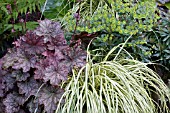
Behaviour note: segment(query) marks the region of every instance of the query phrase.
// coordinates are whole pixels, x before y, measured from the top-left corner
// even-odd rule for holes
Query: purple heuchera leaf
[[[14,49],[9,49],[7,54],[2,58],[2,67],[6,69],[12,66],[13,66],[14,63],[18,60],[17,56],[16,49],[12,48]]]
[[[24,81],[24,82],[17,83],[17,85],[19,88],[19,93],[21,94],[25,94],[26,97],[30,97],[32,95],[36,95],[37,92],[40,86],[40,85],[37,81],[32,78],[28,81]]]
[[[86,59],[87,53],[78,46],[79,47],[75,46],[71,48],[70,47],[64,50],[63,51],[64,54],[67,58],[67,62],[65,62],[69,64],[67,65],[70,65],[71,68],[76,67],[80,68],[84,66],[86,63]]]
[[[55,48],[56,47],[61,46],[59,47],[63,46],[67,46],[67,43],[65,39],[63,38],[55,38],[57,39],[53,39],[53,41],[49,43],[47,43],[47,46],[48,50],[54,50]]]
[[[20,40],[21,40],[20,48],[21,48],[29,54],[40,54],[46,50],[46,46],[44,44],[43,37],[37,36],[34,32],[30,31],[26,31],[28,32],[23,36],[22,36]],[[18,43],[20,43],[19,41]]]
[[[9,93],[5,99],[4,99],[3,103],[5,106],[5,111],[8,113],[18,113],[20,109],[20,105],[23,105],[25,101],[25,97],[19,96],[18,94],[14,93],[10,93],[10,95]]]
[[[64,92],[64,90],[59,88],[60,87],[47,86],[45,87],[43,87],[41,91],[40,91],[38,96],[39,102],[39,103],[44,105],[44,108],[47,113],[54,113],[54,109],[55,111],[57,107],[57,104],[59,101]]]
[[[6,90],[4,91],[10,91],[8,90],[13,89],[14,85],[14,84],[16,81],[11,75],[9,72],[7,75],[3,76],[2,82],[2,86],[0,86],[4,89]]]
[[[3,57],[3,68],[7,69],[8,68],[12,66],[13,69],[23,69],[23,72],[25,72],[29,71],[31,67],[34,68],[36,61],[37,57],[36,59],[36,56],[27,54],[26,52],[19,48],[15,48],[11,50]]]
[[[43,79],[43,78],[45,74],[45,69],[48,65],[49,67],[49,59],[44,59],[40,60],[38,63],[37,62],[35,66],[36,70],[34,72],[34,79]]]
[[[58,51],[54,53],[48,52],[48,51],[43,53],[44,56],[46,56],[46,59],[43,59],[38,62],[38,64],[37,62],[35,66],[36,70],[34,72],[34,78],[37,79],[43,79],[44,78],[45,79],[46,78],[45,75],[46,77],[45,73],[47,73],[46,69],[51,65],[56,65],[57,68],[59,62],[65,58],[65,57],[59,49]]]
[[[45,82],[50,81],[50,84],[55,86],[58,85],[63,81],[67,80],[67,77],[69,72],[69,68],[65,65],[61,64],[63,63],[59,63],[55,65],[51,65],[45,69],[45,76],[43,78]]]
[[[20,70],[15,70],[17,71],[13,71],[11,75],[13,77],[17,80],[15,81],[26,81],[29,76],[30,78],[30,74],[28,73],[21,72]]]
[[[32,66],[33,69],[35,67],[36,59],[37,59],[36,56],[27,54],[26,52],[21,50],[22,49],[17,49],[17,54],[16,52],[17,56],[16,59],[18,60],[13,64],[12,68],[15,69],[23,69],[23,72],[28,72]]]
[[[53,38],[59,38],[64,39],[64,35],[62,29],[61,31],[61,27],[60,23],[56,22],[46,19],[44,20],[39,22],[39,26],[40,25],[36,30],[33,31],[39,36],[44,36],[44,40],[45,44],[47,42],[52,42],[53,40]]]
[[[61,51],[65,49],[69,47],[68,46],[58,46],[60,47],[55,47],[55,51],[54,55],[58,60],[62,60],[67,58],[66,57],[63,53],[63,52]]]

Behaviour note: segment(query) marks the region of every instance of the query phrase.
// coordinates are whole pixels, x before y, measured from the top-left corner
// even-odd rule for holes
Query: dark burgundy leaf
[[[25,82],[26,81],[18,83],[17,84],[19,88],[19,93],[21,94],[25,94],[26,97],[30,97],[32,95],[36,95],[37,92],[40,86],[40,85],[37,81],[32,78],[30,80]]]
[[[67,60],[68,66],[69,64],[71,68],[75,67],[79,67],[79,68],[83,67],[86,63],[86,59],[87,53],[78,46],[79,47],[75,46],[74,47],[65,49],[63,52],[66,57],[67,55]]]
[[[46,50],[46,46],[44,44],[43,37],[38,36],[34,33],[30,31],[28,31],[25,35],[21,37],[21,41],[20,48],[24,49],[28,54],[39,54],[45,51]]]
[[[82,32],[79,34],[73,35],[73,38],[72,38],[70,46],[74,46],[75,45],[77,40],[81,40],[81,47],[82,45],[85,49],[87,47],[91,40],[98,36],[99,34],[99,32],[92,33],[90,34],[87,32]]]
[[[6,90],[4,91],[8,91],[14,87],[14,84],[16,81],[11,75],[9,72],[7,75],[3,76],[2,82],[2,86],[0,86]]]
[[[16,59],[18,60],[16,61],[15,62],[12,67],[12,68],[17,69],[23,69],[23,72],[28,72],[32,66],[33,69],[35,67],[36,59],[37,59],[36,56],[32,55],[29,55],[25,52],[20,49],[17,49],[17,54],[16,52],[17,56]]]
[[[61,27],[60,23],[56,22],[46,19],[44,20],[39,22],[39,26],[40,25],[36,30],[33,31],[39,36],[44,36],[44,40],[45,44],[47,42],[51,42],[53,41],[53,37],[54,38],[60,39],[60,38],[63,39],[64,39],[64,35],[62,29],[61,31]],[[61,44],[61,39],[60,41]]]
[[[9,93],[5,99],[4,99],[3,103],[5,106],[5,111],[8,113],[18,113],[20,109],[20,105],[23,105],[25,101],[25,97],[19,96],[18,94],[14,93],[10,93],[10,95]]]
[[[50,81],[50,84],[54,85],[58,85],[62,82],[60,81],[64,81],[68,79],[67,78],[69,72],[69,68],[65,65],[61,63],[58,63],[58,66],[57,63],[54,67],[54,65],[51,65],[45,69],[45,76],[43,78],[45,82]]]
[[[63,90],[58,87],[46,86],[47,87],[43,87],[38,96],[39,102],[39,103],[44,105],[45,111],[48,113],[54,113],[54,109],[55,111],[57,107],[57,104],[59,101],[64,92],[64,90]]]
[[[80,34],[76,34],[74,37],[74,40],[82,39],[80,40],[84,41],[88,41],[89,43],[89,41],[97,36],[98,36],[99,33],[97,32],[89,34],[88,32],[81,32]]]
[[[28,73],[22,72],[19,70],[15,70],[17,71],[13,71],[11,75],[13,77],[15,77],[16,81],[26,81],[29,76],[30,78],[30,74]]]

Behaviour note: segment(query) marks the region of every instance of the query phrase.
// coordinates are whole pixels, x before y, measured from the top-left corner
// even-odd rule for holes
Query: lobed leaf
[[[26,97],[30,97],[32,95],[36,95],[37,92],[40,86],[40,85],[37,81],[32,78],[28,81],[24,81],[24,82],[17,83],[17,85],[19,88],[19,93],[21,94],[25,94]]]
[[[46,43],[48,42],[52,42],[53,40],[51,39],[55,38],[60,39],[64,39],[64,35],[62,29],[61,31],[61,27],[60,23],[56,22],[46,19],[44,20],[39,22],[40,27],[39,25],[36,30],[33,31],[39,36],[44,36],[44,42]],[[62,42],[61,40],[58,42]]]
[[[20,40],[21,40],[21,44],[19,45],[22,47],[19,47],[25,50],[23,51],[25,51],[29,54],[40,54],[46,50],[46,47],[43,42],[43,37],[37,36],[34,32],[30,31],[29,31],[23,36],[22,36]]]
[[[54,66],[56,65],[51,65],[45,69],[45,76],[43,78],[45,82],[50,81],[50,84],[55,86],[60,84],[62,82],[60,81],[64,81],[67,80],[67,76],[69,72],[69,68],[67,66],[60,63],[57,64],[59,65]]]
[[[44,59],[40,60],[38,63],[37,62],[35,66],[36,70],[34,72],[34,79],[43,79],[45,71],[45,69],[48,65],[49,67],[49,59]]]
[[[32,66],[33,69],[35,66],[35,65],[37,58],[36,56],[27,54],[26,52],[21,50],[22,49],[17,49],[17,53],[16,51],[17,56],[17,58],[16,56],[17,62],[16,60],[12,67],[14,69],[23,69],[23,72],[28,72]]]
[[[10,93],[10,95],[9,93],[5,99],[4,99],[3,103],[5,106],[5,111],[8,113],[14,113],[19,112],[20,108],[20,105],[23,105],[25,101],[25,98],[21,96],[20,96],[16,93]]]
[[[6,69],[10,67],[14,65],[13,64],[17,61],[17,58],[16,49],[12,48],[14,49],[9,49],[7,54],[2,58],[2,66],[5,70]]]
[[[1,88],[5,89],[5,91],[9,91],[14,88],[14,84],[16,81],[11,75],[11,73],[6,74],[8,75],[3,76],[2,81]]]
[[[47,113],[54,113],[54,110],[56,110],[57,104],[59,101],[61,97],[64,92],[64,90],[59,88],[60,87],[45,86],[40,92],[38,96],[39,102],[39,103],[44,105],[44,108]]]
[[[79,68],[83,67],[86,63],[86,57],[87,53],[79,47],[75,46],[72,48],[68,48],[63,51],[64,55],[67,57],[67,61],[68,65],[70,65],[71,68],[75,67],[79,67]]]
[[[13,71],[11,75],[13,77],[17,80],[15,81],[26,81],[29,76],[30,78],[30,74],[28,73],[21,72],[20,70],[15,70],[17,71]]]

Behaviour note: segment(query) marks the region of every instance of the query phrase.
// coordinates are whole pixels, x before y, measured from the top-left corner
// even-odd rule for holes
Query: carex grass
[[[72,75],[67,82],[63,84],[63,88],[65,88],[65,92],[61,98],[65,100],[65,104],[59,103],[57,108],[56,113],[158,113],[158,111],[162,113],[168,113],[169,111],[166,103],[170,100],[170,94],[169,90],[159,76],[154,71],[147,67],[148,63],[144,63],[133,59],[134,58],[119,58],[119,54],[121,54],[124,49],[122,47],[113,60],[108,60],[108,59],[117,47],[115,47],[106,56],[104,60],[98,63],[95,63],[94,64],[89,51],[87,58],[87,63],[84,67],[79,70],[75,69],[72,71]],[[157,96],[156,100],[152,98],[153,94]],[[118,45],[123,47],[124,44]]]

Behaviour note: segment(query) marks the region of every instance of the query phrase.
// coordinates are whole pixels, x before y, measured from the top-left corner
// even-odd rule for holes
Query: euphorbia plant
[[[0,112],[13,113],[29,113],[27,112],[33,113],[35,110],[39,113],[45,111],[48,113],[53,113],[57,106],[57,104],[64,91],[64,90],[60,88],[60,82],[67,80],[68,74],[71,73],[72,68],[77,68],[82,67],[85,63],[86,56],[86,52],[80,48],[78,40],[71,48],[66,42],[63,32],[59,23],[52,21],[46,19],[46,20],[39,22],[39,26],[33,31],[26,31],[28,32],[14,43],[15,46],[9,50],[7,54],[0,60],[0,95],[1,99],[0,100]]]

